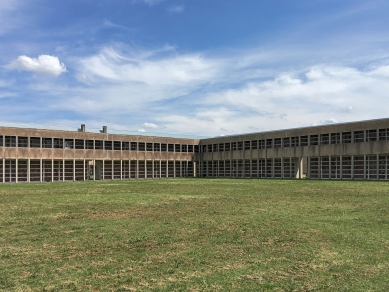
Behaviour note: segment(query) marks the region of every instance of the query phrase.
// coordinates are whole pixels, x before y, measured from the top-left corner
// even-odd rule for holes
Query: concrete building
[[[389,118],[332,125],[319,126],[203,139],[194,139],[108,133],[106,126],[99,133],[87,132],[84,124],[77,131],[40,129],[11,126],[0,126],[0,182],[30,182],[123,179],[145,179],[187,177],[287,178],[338,179],[356,179],[387,180],[389,169]]]

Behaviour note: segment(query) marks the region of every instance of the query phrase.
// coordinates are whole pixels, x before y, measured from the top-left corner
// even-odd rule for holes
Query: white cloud
[[[169,13],[175,14],[179,14],[183,12],[184,10],[184,6],[182,5],[174,5],[169,7],[167,8],[169,9],[167,9]]]
[[[9,97],[17,96],[17,94],[13,92],[0,92],[0,98]]]
[[[318,123],[321,124],[333,124],[338,123],[340,122],[333,118],[329,118],[327,119],[322,120]]]
[[[58,57],[47,55],[41,55],[37,58],[31,58],[27,56],[22,55],[4,67],[9,70],[28,71],[35,72],[39,74],[51,76],[55,76],[56,77],[65,72],[67,72],[65,65],[59,61]]]
[[[106,47],[99,52],[101,53],[86,58],[80,59],[80,66],[78,75],[79,81],[90,82],[131,82],[142,83],[150,85],[187,85],[198,82],[204,82],[210,78],[215,74],[213,64],[209,63],[209,60],[205,60],[202,56],[197,54],[180,56],[175,54],[159,57],[160,52],[164,53],[168,50],[172,51],[171,47],[160,51],[132,51],[126,55],[121,53],[112,47]]]
[[[138,132],[147,132],[143,129],[139,129]]]
[[[249,132],[310,126],[315,122],[321,124],[386,117],[389,104],[386,94],[389,90],[389,85],[386,65],[358,69],[351,66],[338,66],[323,64],[312,65],[298,71],[275,70],[273,66],[259,64],[257,58],[251,63],[246,61],[237,65],[238,55],[214,58],[200,54],[178,54],[174,48],[167,46],[157,50],[140,50],[114,47],[106,47],[96,54],[79,59],[77,64],[77,77],[85,83],[82,87],[64,88],[62,94],[62,100],[57,99],[51,106],[51,110],[60,109],[87,115],[92,119],[98,119],[103,112],[106,120],[118,123],[119,120],[128,121],[128,128],[154,132],[177,133],[205,136],[213,136],[222,133],[229,135]],[[60,92],[59,88],[36,87],[43,92]],[[152,121],[145,122],[145,114],[153,117]]]
[[[148,122],[144,123],[143,122],[142,127],[146,128],[155,129],[159,128],[158,127],[158,126],[152,123],[146,123]]]
[[[151,6],[155,5],[165,0],[137,0],[143,2]]]

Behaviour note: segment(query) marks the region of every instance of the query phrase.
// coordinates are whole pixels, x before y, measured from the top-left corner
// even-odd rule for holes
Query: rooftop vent
[[[85,124],[81,124],[81,132],[85,132]]]
[[[103,126],[103,133],[107,133],[107,126]]]

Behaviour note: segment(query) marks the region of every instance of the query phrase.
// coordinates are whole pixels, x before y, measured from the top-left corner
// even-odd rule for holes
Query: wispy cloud
[[[167,8],[167,11],[172,14],[179,14],[183,12],[184,10],[184,6],[182,5],[172,5]]]
[[[18,16],[18,11],[23,4],[23,1],[17,0],[0,0],[0,35],[2,35],[16,28],[21,20]]]
[[[17,59],[12,61],[8,64],[3,67],[8,70],[28,71],[35,72],[39,74],[50,76],[54,76],[56,77],[63,73],[67,72],[65,65],[59,61],[58,57],[47,55],[41,55],[37,58],[31,58],[27,56],[23,55],[17,58]]]
[[[166,1],[164,0],[135,0],[138,2],[143,2],[151,6],[155,5],[163,1]]]
[[[134,52],[130,54],[125,55],[111,47],[106,47],[97,54],[86,58],[80,59],[80,64],[78,76],[82,82],[101,82],[101,80],[115,82],[138,82],[150,85],[166,85],[170,84],[181,85],[189,85],[190,83],[203,82],[208,79],[214,74],[213,66],[206,61],[201,55],[196,54],[184,55],[180,56],[175,54],[159,57],[157,53],[145,52],[138,53]]]

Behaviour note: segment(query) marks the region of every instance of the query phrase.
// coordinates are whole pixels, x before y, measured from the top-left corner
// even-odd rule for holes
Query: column
[[[162,160],[160,160],[159,163],[159,178],[162,178],[161,172],[162,168],[161,164]]]
[[[184,177],[183,176],[182,162],[182,160],[180,160],[180,178]]]
[[[18,183],[18,158],[16,158],[15,163],[15,183]]]
[[[276,177],[275,176],[275,158],[272,158],[272,178]],[[273,140],[273,147],[274,145],[274,138]]]
[[[102,180],[105,180],[105,160],[103,160],[102,163]]]
[[[64,158],[62,162],[63,162],[62,169],[63,167],[62,172],[62,180],[64,183],[65,179],[65,161]]]
[[[2,161],[3,159],[3,183],[5,183],[5,160],[3,157]],[[3,140],[4,142],[4,139]]]
[[[96,179],[95,176],[96,178],[96,160],[93,160],[93,181],[97,180]]]
[[[284,159],[285,158],[281,157],[281,178],[284,178]]]
[[[332,169],[331,162],[332,164],[331,160],[331,156],[329,156],[329,179],[333,178],[332,177]]]
[[[380,155],[376,154],[376,174],[377,178],[375,179],[379,180],[379,156]],[[378,140],[378,133],[376,135]]]
[[[310,157],[307,157],[307,178],[310,179]]]
[[[51,181],[54,182],[54,159],[52,159],[51,162]],[[53,138],[52,141],[52,145],[54,145],[53,142]]]
[[[354,177],[354,155],[351,155],[351,178],[353,181]]]
[[[136,160],[136,169],[135,178],[138,179],[139,177],[139,160]]]
[[[319,165],[318,166],[318,173],[319,171],[318,175],[318,178],[321,179],[322,179],[322,156],[321,158],[320,154],[319,152],[318,161]]]
[[[75,163],[75,159],[73,159],[73,181],[77,180],[76,179]]]
[[[173,163],[173,178],[176,178],[176,161],[174,158]]]
[[[27,182],[30,183],[30,158],[28,158],[27,163]]]
[[[85,171],[86,173],[85,162],[86,162],[84,158],[83,163],[83,181],[86,181],[86,176]],[[84,141],[84,149],[85,147],[85,139]]]
[[[364,180],[366,180],[366,154],[364,154]]]
[[[152,159],[152,179],[156,178],[155,177],[155,166],[154,165],[155,161],[156,160]]]
[[[114,160],[111,160],[111,180],[115,179],[114,178]]]
[[[252,178],[252,160],[250,157],[250,178]],[[250,141],[250,143],[251,143],[251,142]]]
[[[122,160],[120,160],[120,180],[124,179],[123,178],[123,173]]]
[[[340,158],[340,171],[339,169],[340,173],[340,179],[342,179],[342,156],[341,154],[339,160]]]
[[[42,170],[43,172],[42,167],[42,159],[40,159],[40,182],[42,182]]]

